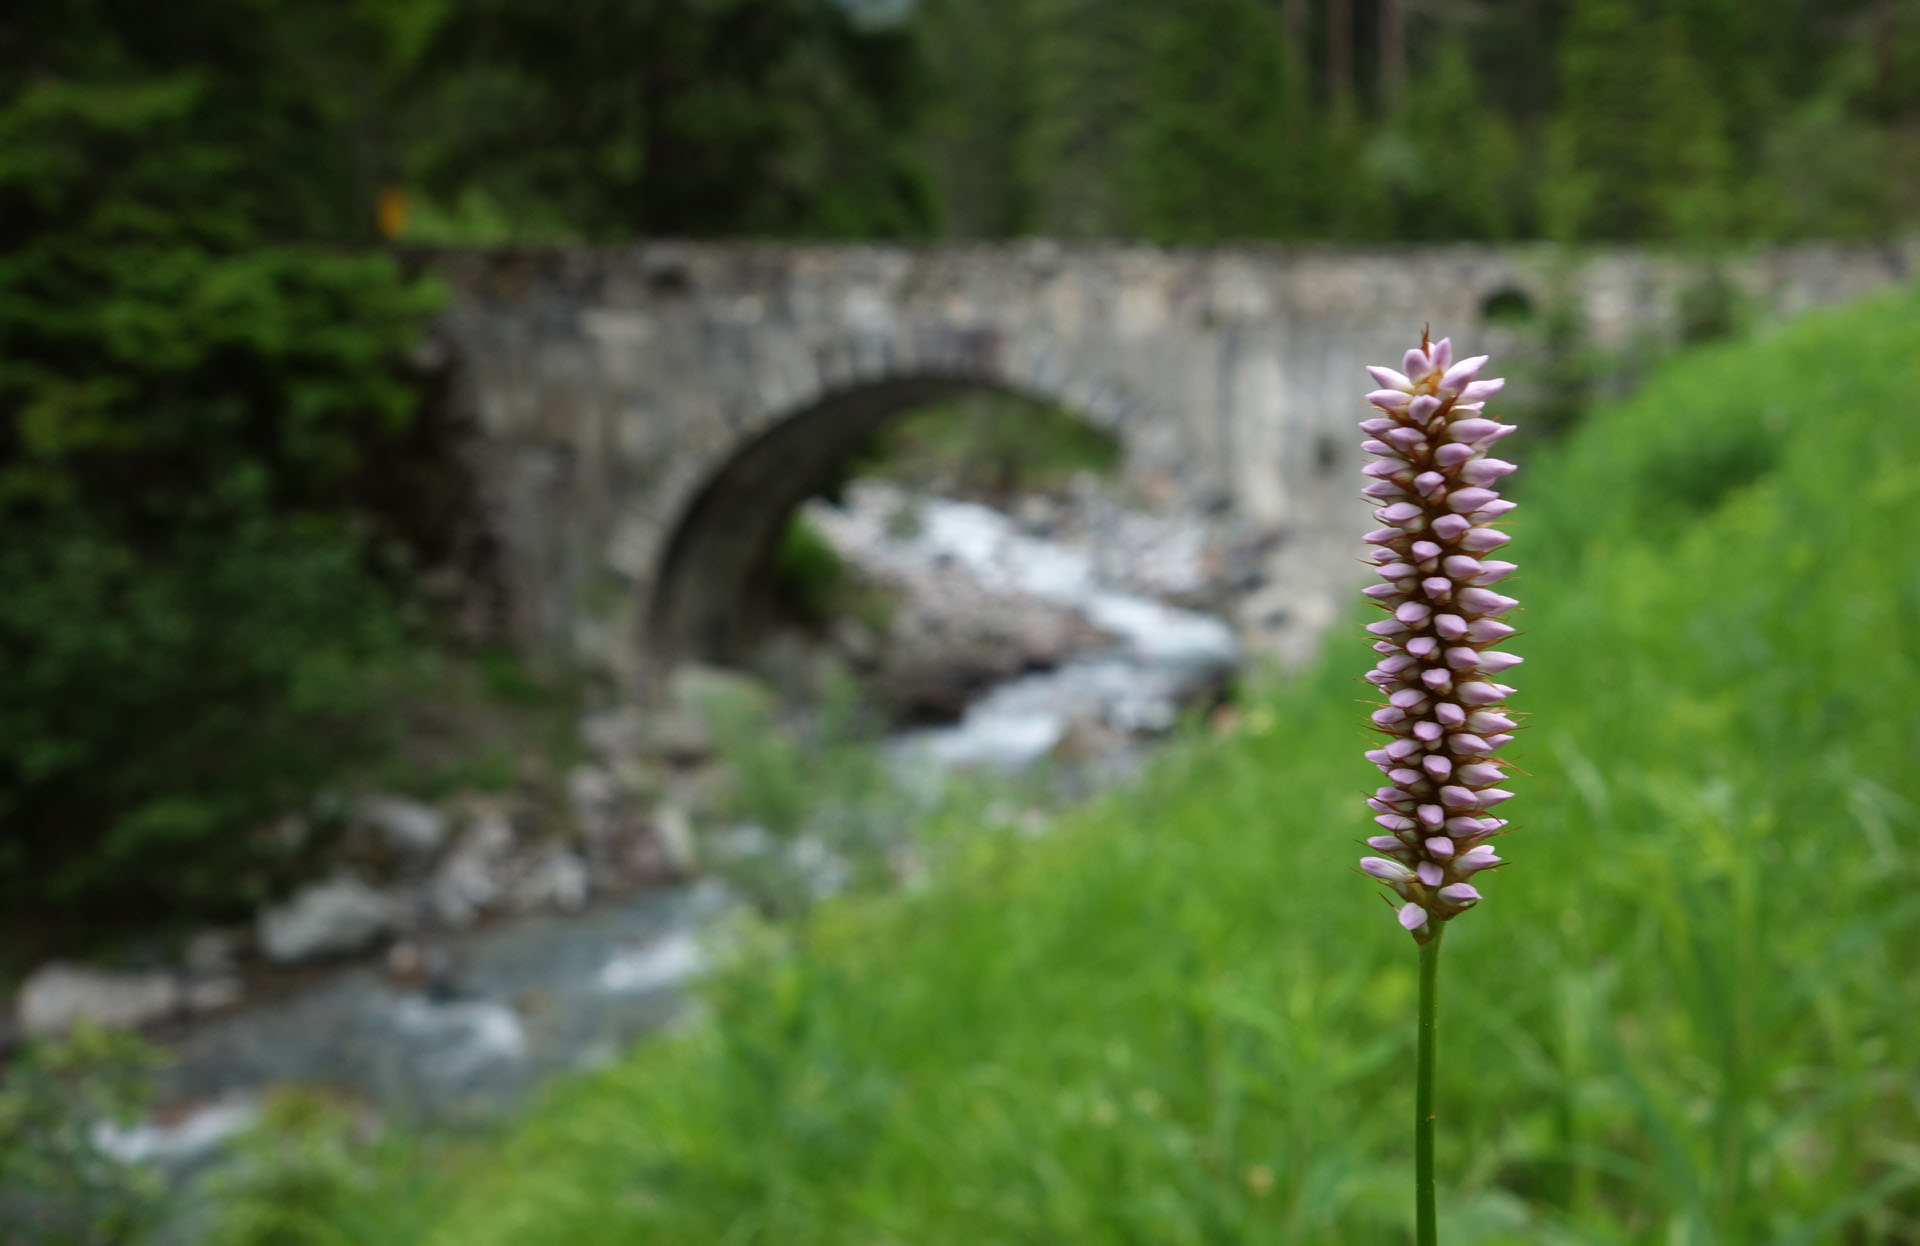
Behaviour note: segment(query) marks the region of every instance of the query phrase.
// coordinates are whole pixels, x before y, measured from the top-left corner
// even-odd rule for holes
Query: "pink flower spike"
[[[1489,360],[1490,356],[1480,355],[1461,360],[1446,369],[1440,382],[1440,389],[1456,394],[1473,379]]]
[[[1489,844],[1480,844],[1456,857],[1453,864],[1457,873],[1468,874],[1500,864],[1501,860],[1493,846]]]
[[[1468,587],[1457,591],[1456,600],[1461,608],[1478,616],[1495,615],[1504,612],[1519,604],[1517,599],[1504,596],[1489,589],[1478,587]]]
[[[1474,680],[1456,684],[1455,696],[1465,706],[1481,706],[1494,704],[1504,699],[1504,694],[1499,691],[1499,686],[1488,682]]]
[[[1498,495],[1489,489],[1478,487],[1470,487],[1453,491],[1447,499],[1447,504],[1451,510],[1464,514],[1482,509],[1499,501]]]
[[[1487,486],[1517,470],[1516,465],[1501,459],[1491,458],[1484,458],[1468,462],[1460,470],[1459,474],[1461,479],[1472,485]]]
[[[1472,444],[1499,432],[1503,426],[1496,421],[1487,418],[1476,417],[1453,421],[1450,425],[1448,432],[1448,441],[1457,443]]]
[[[1377,389],[1366,397],[1383,412],[1361,421],[1367,464],[1360,469],[1380,527],[1368,533],[1366,558],[1381,580],[1361,591],[1392,615],[1366,625],[1380,659],[1365,676],[1388,701],[1371,715],[1385,739],[1365,755],[1393,784],[1366,799],[1383,833],[1366,840],[1383,855],[1366,859],[1362,867],[1400,894],[1399,921],[1429,947],[1442,924],[1479,903],[1480,893],[1461,878],[1502,862],[1485,842],[1508,825],[1486,811],[1513,795],[1499,786],[1509,772],[1493,756],[1512,737],[1513,720],[1502,711],[1514,689],[1496,680],[1522,660],[1495,647],[1516,632],[1495,617],[1519,604],[1491,587],[1518,570],[1516,564],[1487,556],[1509,544],[1510,535],[1490,525],[1514,507],[1498,487],[1517,467],[1486,450],[1515,429],[1482,414],[1488,399],[1502,390],[1504,380],[1484,376],[1485,355],[1454,360],[1451,340],[1423,337],[1419,348],[1406,352],[1402,369],[1368,366]]]
[[[1482,560],[1478,573],[1471,579],[1474,584],[1483,586],[1498,582],[1518,569],[1517,564],[1498,560]]]
[[[1360,859],[1359,864],[1361,868],[1371,875],[1384,881],[1393,882],[1405,882],[1413,873],[1397,862],[1378,857],[1368,856]]]

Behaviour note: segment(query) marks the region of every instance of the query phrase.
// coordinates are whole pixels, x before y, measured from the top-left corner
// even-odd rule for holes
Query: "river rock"
[[[567,778],[568,799],[575,824],[590,843],[604,841],[617,830],[620,812],[620,784],[613,774],[596,766],[581,765],[573,768]]]
[[[383,844],[392,851],[404,857],[423,859],[437,853],[445,838],[448,820],[438,809],[419,801],[394,795],[372,794],[361,797],[354,805],[355,819],[375,832]]]
[[[300,963],[363,951],[392,928],[395,916],[390,899],[359,880],[344,876],[302,888],[284,903],[262,910],[256,920],[256,940],[267,959],[283,965]]]
[[[514,907],[523,912],[547,909],[571,913],[584,907],[589,896],[589,869],[579,855],[560,845],[551,845],[532,859],[514,882],[511,897]]]
[[[665,804],[656,809],[652,818],[652,828],[667,865],[674,874],[683,877],[692,875],[698,869],[698,857],[691,818],[684,809],[672,804]]]
[[[202,977],[218,977],[232,973],[238,965],[244,937],[242,931],[211,928],[199,932],[188,939],[183,950],[182,961],[188,973]]]
[[[578,723],[578,734],[594,757],[603,765],[617,767],[629,761],[643,749],[648,737],[648,718],[638,706],[621,705],[584,715]]]
[[[506,890],[510,858],[514,844],[514,828],[503,810],[485,807],[476,813],[469,827],[426,884],[424,896],[428,908],[442,924],[455,928],[467,927],[502,900]]]
[[[115,972],[64,962],[52,962],[32,972],[20,988],[15,1005],[18,1028],[25,1038],[42,1038],[63,1035],[83,1020],[108,1028],[129,1029],[177,1014],[183,1003],[179,982],[169,974],[158,972],[129,973]]]

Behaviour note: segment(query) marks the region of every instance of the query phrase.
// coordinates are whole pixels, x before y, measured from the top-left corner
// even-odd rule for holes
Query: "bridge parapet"
[[[453,293],[439,332],[454,350],[475,433],[472,458],[517,641],[530,652],[637,681],[662,653],[722,654],[736,639],[737,606],[781,520],[875,427],[904,408],[965,388],[1003,389],[1062,404],[1119,437],[1127,478],[1159,505],[1202,512],[1271,538],[1267,581],[1237,620],[1249,644],[1297,661],[1343,609],[1357,573],[1354,421],[1362,361],[1394,357],[1424,322],[1524,366],[1540,335],[1491,312],[1568,307],[1586,344],[1605,350],[1673,339],[1708,270],[1696,258],[1628,249],[1568,255],[1541,245],[1370,249],[1257,247],[1199,250],[1035,242],[920,247],[659,242],[614,249],[415,252]],[[1716,270],[1763,315],[1788,315],[1907,278],[1920,246],[1900,246],[1807,246],[1746,253]]]

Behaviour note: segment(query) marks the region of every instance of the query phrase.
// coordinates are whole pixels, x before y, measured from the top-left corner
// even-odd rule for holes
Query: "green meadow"
[[[1443,1240],[1458,1245],[1920,1243],[1920,293],[1905,292],[1672,360],[1629,401],[1596,410],[1571,441],[1524,464],[1511,528],[1521,623],[1514,825],[1483,905],[1451,927],[1442,966],[1440,1107]],[[551,1092],[495,1146],[409,1191],[387,1185],[364,1222],[440,1246],[669,1243],[968,1246],[990,1243],[1395,1243],[1410,1239],[1414,948],[1354,863],[1366,828],[1365,643],[1356,623],[1332,639],[1319,669],[1253,697],[1236,732],[1176,744],[1136,787],[1080,809],[1039,839],[951,822],[924,829],[940,868],[925,888],[833,902],[708,983],[704,1021]]]

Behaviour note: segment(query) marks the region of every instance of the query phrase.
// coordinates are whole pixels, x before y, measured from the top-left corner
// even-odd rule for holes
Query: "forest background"
[[[1717,248],[1770,239],[1891,237],[1920,219],[1920,5],[1911,0],[826,0],[368,0],[309,6],[257,0],[69,0],[0,16],[0,636],[8,683],[0,704],[0,907],[57,942],[61,923],[245,910],[285,876],[269,845],[230,832],[300,803],[325,780],[389,750],[387,707],[426,662],[461,652],[422,570],[448,561],[457,502],[439,477],[417,345],[438,294],[407,269],[404,244],[596,243],[665,235],[816,239],[1123,238],[1175,244],[1547,239]]]

